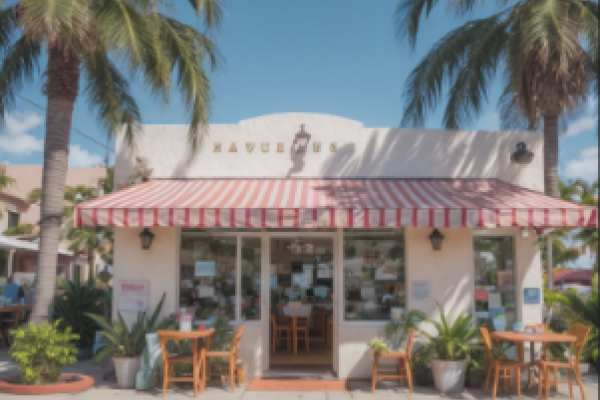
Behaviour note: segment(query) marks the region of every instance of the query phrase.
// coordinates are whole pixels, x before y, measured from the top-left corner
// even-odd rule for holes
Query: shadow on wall
[[[421,131],[402,129],[373,129],[372,133],[368,134],[369,138],[361,153],[357,153],[356,145],[352,143],[342,145],[324,164],[321,170],[322,176],[330,177],[343,176],[370,177],[378,176],[383,177],[401,174],[405,177],[466,177],[474,174],[495,177],[501,172],[508,172],[505,176],[505,180],[515,181],[523,170],[510,162],[510,150],[505,145],[517,141],[522,132],[503,132],[499,134],[492,132],[460,131],[429,131],[425,134]],[[436,165],[435,171],[445,171],[445,175],[427,176],[419,175],[419,171],[432,170],[424,167]],[[514,140],[506,140],[506,135],[513,136]],[[398,153],[408,155],[401,158],[397,157]]]

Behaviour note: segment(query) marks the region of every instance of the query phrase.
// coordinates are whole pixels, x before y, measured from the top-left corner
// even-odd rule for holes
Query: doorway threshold
[[[333,380],[337,381],[338,379],[331,366],[317,365],[277,365],[266,371],[261,378],[266,380],[270,379],[281,380]]]

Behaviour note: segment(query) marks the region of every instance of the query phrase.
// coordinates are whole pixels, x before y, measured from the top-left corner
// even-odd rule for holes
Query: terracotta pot
[[[91,377],[79,374],[61,374],[60,382],[56,383],[39,385],[27,385],[10,382],[16,378],[14,377],[8,378],[0,381],[0,393],[6,393],[18,395],[39,395],[63,393],[72,393],[84,391],[94,386],[94,381]]]
[[[118,388],[123,389],[135,389],[135,382],[137,373],[141,370],[141,357],[113,357],[113,362],[114,362]]]

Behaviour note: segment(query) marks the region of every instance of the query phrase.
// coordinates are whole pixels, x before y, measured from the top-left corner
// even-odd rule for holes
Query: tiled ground
[[[216,400],[322,400],[379,400],[383,399],[406,400],[432,400],[439,399],[468,400],[491,399],[491,395],[484,395],[482,390],[469,389],[459,394],[441,395],[433,389],[416,387],[413,393],[409,393],[406,388],[400,388],[393,383],[381,382],[375,394],[370,393],[370,381],[350,381],[348,392],[255,392],[245,391],[246,385],[236,389],[235,393],[229,393],[220,388],[210,387],[198,396],[199,399]],[[65,395],[54,395],[44,396],[44,400],[71,400],[75,397],[79,400],[94,400],[115,399],[128,400],[161,399],[160,391],[142,392],[136,392],[132,390],[116,390],[114,380],[104,382],[100,376],[100,367],[92,365],[91,361],[85,361],[67,369],[93,376],[96,382],[95,388],[82,393]],[[598,374],[584,374],[586,400],[598,400]],[[16,371],[15,365],[10,360],[4,347],[0,352],[0,377],[14,375]],[[172,400],[193,398],[192,390],[169,390],[165,399]],[[569,400],[567,385],[561,385],[558,394],[550,395],[553,400]],[[537,391],[524,392],[523,400],[530,400],[537,399]],[[0,400],[14,400],[26,398],[25,396],[15,396],[0,394]],[[518,399],[515,394],[507,395],[499,394],[497,399]],[[581,400],[579,388],[575,387],[575,399]]]

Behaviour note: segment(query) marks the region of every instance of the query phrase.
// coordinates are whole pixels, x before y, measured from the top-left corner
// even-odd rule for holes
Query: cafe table
[[[206,383],[207,366],[206,361],[206,353],[210,347],[211,336],[215,333],[215,329],[202,329],[200,330],[183,331],[167,330],[158,330],[157,332],[161,347],[163,363],[163,398],[169,382],[193,382],[194,396],[205,390]],[[191,357],[173,355],[169,355],[165,345],[169,341],[173,341],[177,343],[182,340],[192,340],[192,353]],[[191,377],[176,377],[171,375],[172,370],[171,366],[175,363],[180,362],[188,362],[192,361],[193,373]],[[203,338],[205,341],[204,347],[201,347],[200,342]]]
[[[30,314],[32,308],[31,304],[22,304],[24,305],[16,304],[0,306],[0,320],[3,320],[4,315],[12,313],[13,314],[12,325],[12,329],[15,330],[19,327],[19,321],[21,313],[25,312],[26,314]],[[8,338],[8,334],[5,330],[6,326],[2,325],[0,328],[4,337],[7,346],[11,345],[10,344]]]
[[[554,332],[532,333],[511,332],[497,331],[491,334],[491,337],[495,340],[501,342],[511,342],[517,344],[517,349],[522,348],[524,352],[518,351],[518,361],[524,365],[524,369],[529,369],[529,383],[528,387],[531,387],[533,382],[533,372],[532,368],[536,366],[535,355],[535,343],[571,343],[575,342],[577,338],[573,335],[553,333]],[[523,344],[527,342],[530,342],[530,359],[528,363],[525,363],[524,355],[525,350]],[[545,349],[541,355],[541,359],[545,359]],[[542,346],[543,350],[546,346]]]

